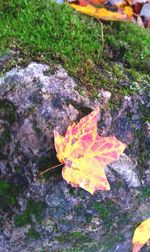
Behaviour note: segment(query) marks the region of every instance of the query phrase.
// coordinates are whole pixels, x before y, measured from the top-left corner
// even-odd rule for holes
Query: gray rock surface
[[[131,251],[131,242],[133,227],[149,215],[146,209],[150,208],[150,203],[144,195],[149,192],[147,188],[149,184],[149,164],[147,160],[142,170],[138,161],[138,156],[141,151],[141,145],[144,150],[146,160],[148,148],[148,141],[147,134],[149,127],[148,121],[144,127],[141,120],[142,115],[139,111],[139,103],[148,106],[148,99],[144,96],[125,97],[119,111],[113,114],[108,105],[111,93],[100,89],[100,101],[92,101],[87,95],[81,96],[77,90],[77,84],[61,66],[55,66],[55,72],[51,72],[51,66],[33,62],[24,68],[14,68],[0,79],[0,170],[2,190],[6,189],[6,195],[2,195],[0,190],[0,201],[2,205],[0,217],[0,251],[11,252],[72,251],[127,252]],[[100,114],[104,124],[99,124],[99,132],[103,135],[115,134],[121,140],[132,146],[126,150],[126,155],[121,156],[120,160],[110,165],[105,169],[112,189],[108,192],[96,192],[93,196],[80,188],[73,188],[62,179],[61,168],[54,169],[45,177],[40,177],[37,173],[59,163],[54,147],[53,134],[54,127],[63,135],[71,123],[79,119],[90,112],[97,104],[105,110]],[[135,130],[140,130],[144,128],[141,142],[135,137]],[[143,192],[141,186],[146,186]],[[143,211],[145,203],[147,208]],[[137,160],[136,167],[134,160]],[[130,110],[130,120],[128,115]],[[11,196],[7,193],[11,191]]]
[[[117,172],[126,182],[129,187],[135,187],[135,188],[140,186],[141,185],[140,180],[137,174],[137,163],[136,159],[133,163],[133,160],[126,155],[125,154],[120,157],[120,159],[116,162],[114,162],[108,166],[110,168]]]

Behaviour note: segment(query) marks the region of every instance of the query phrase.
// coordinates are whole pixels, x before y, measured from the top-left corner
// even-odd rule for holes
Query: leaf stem
[[[59,164],[49,168],[44,171],[39,173],[40,176],[51,170],[60,166],[65,165],[62,163],[60,164]]]

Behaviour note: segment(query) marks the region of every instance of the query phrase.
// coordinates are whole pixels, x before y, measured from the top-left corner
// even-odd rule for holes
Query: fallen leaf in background
[[[150,218],[149,218],[145,220],[136,228],[136,229],[134,233],[132,241],[133,245],[133,249],[132,252],[139,252],[142,247],[150,240]]]
[[[123,8],[119,8],[118,12],[113,12],[108,10],[104,8],[96,8],[93,6],[92,5],[82,6],[74,4],[70,4],[71,7],[80,12],[94,17],[97,18],[105,20],[117,20],[115,21],[122,20],[130,20],[133,14],[132,12],[132,8],[128,7]]]
[[[68,0],[69,3],[70,1],[70,6],[76,10],[84,14],[86,14],[94,17],[98,19],[106,20],[119,21],[132,21],[137,23],[138,25],[149,28],[150,18],[150,1],[148,0]]]
[[[97,122],[99,119],[99,109],[98,106],[95,110],[88,115],[82,118],[78,124],[74,123],[74,124],[68,127],[65,137],[61,136],[57,131],[54,131],[55,148],[57,152],[57,156],[61,163],[64,163],[65,165],[62,171],[62,175],[64,179],[74,187],[80,187],[86,190],[92,194],[97,190],[110,190],[110,186],[104,171],[106,165],[114,161],[119,159],[119,157],[123,152],[126,147],[126,145],[117,140],[115,136],[106,137],[102,137],[98,135],[97,130]]]
[[[141,3],[145,3],[150,1],[148,0],[130,0],[131,2],[131,4]]]

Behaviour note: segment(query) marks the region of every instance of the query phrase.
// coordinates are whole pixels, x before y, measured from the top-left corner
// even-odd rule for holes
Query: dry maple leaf
[[[75,10],[87,15],[93,16],[97,19],[107,20],[114,21],[131,21],[135,23],[135,21],[138,25],[149,28],[150,26],[150,11],[149,13],[150,5],[150,0],[65,0],[69,3],[70,7],[74,8]]]
[[[74,187],[80,187],[86,190],[92,194],[97,190],[109,190],[110,186],[104,171],[105,166],[110,163],[114,161],[119,159],[119,157],[123,152],[126,146],[126,145],[117,140],[115,136],[106,137],[102,137],[98,135],[97,130],[97,122],[99,118],[99,106],[95,110],[88,115],[82,118],[78,124],[74,123],[68,127],[65,137],[61,136],[57,131],[54,131],[55,147],[57,152],[57,156],[61,163],[64,163],[65,165],[62,171],[62,175],[64,179]]]
[[[132,16],[133,16],[133,12],[131,7],[130,6],[126,6],[118,8],[118,12],[116,12],[110,11],[105,8],[97,8],[89,4],[85,6],[81,6],[76,4],[70,4],[71,7],[75,9],[75,10],[80,12],[94,17],[99,19],[108,20],[119,21],[124,20],[131,20]]]
[[[149,218],[145,220],[136,228],[136,229],[134,233],[132,241],[133,245],[133,249],[132,252],[139,252],[142,247],[150,240],[150,218]]]

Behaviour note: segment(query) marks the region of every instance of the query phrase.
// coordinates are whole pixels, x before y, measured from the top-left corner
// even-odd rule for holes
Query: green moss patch
[[[6,120],[4,121],[8,121],[10,124],[10,125],[14,124],[17,120],[17,116],[15,111],[15,107],[7,100],[4,100],[0,101],[0,118]]]
[[[140,191],[140,198],[146,199],[145,198],[149,199],[150,197],[150,187],[143,187]]]
[[[121,234],[116,233],[118,234],[113,233],[115,234],[108,235],[99,241],[86,241],[85,243],[81,244],[75,245],[71,248],[67,249],[64,249],[63,252],[77,252],[88,251],[90,252],[95,251],[108,252],[109,250],[116,249],[116,244],[124,241],[125,240],[124,236],[120,233]]]
[[[129,66],[133,68],[141,69],[142,64],[142,68],[149,71],[150,66],[149,47],[150,46],[149,41],[150,32],[149,31],[132,24],[133,23],[119,22],[113,22],[107,26],[107,31],[105,34],[105,38],[108,44],[109,50],[109,54],[111,54],[111,52],[110,48],[112,48],[112,56],[114,60],[114,57],[117,61],[121,59],[124,62]],[[113,31],[113,36],[112,33],[112,29]]]
[[[29,238],[33,240],[35,240],[39,238],[40,238],[40,233],[34,228],[30,228],[27,235],[28,237]]]
[[[22,214],[15,217],[15,224],[20,227],[25,225],[27,224],[31,224],[32,222],[32,216],[34,216],[35,220],[38,222],[42,221],[41,220],[41,214],[43,210],[45,207],[45,203],[41,201],[37,202],[33,201],[34,200],[29,200],[27,203],[27,204],[26,208]]]
[[[6,127],[3,132],[0,136],[0,149],[2,150],[10,139],[10,134],[8,129]]]
[[[75,232],[63,234],[60,236],[56,238],[59,242],[63,243],[67,242],[66,243],[70,242],[72,244],[79,243],[77,244],[81,243],[80,244],[85,242],[89,242],[90,240],[90,239],[87,234],[81,232],[75,231]]]
[[[122,214],[120,210],[118,205],[111,200],[106,200],[108,201],[98,202],[94,202],[92,206],[95,210],[97,214],[99,217],[103,222],[104,227],[107,232],[114,232],[116,227],[114,226],[116,225],[113,224],[118,223],[116,224],[122,228],[122,226],[126,225],[126,223],[130,220],[130,216],[131,217],[129,212],[125,212],[123,215],[123,219],[122,217]]]
[[[1,18],[0,29],[1,38],[0,45],[0,55],[12,48],[18,48],[21,52],[20,59],[11,61],[10,68],[12,68],[12,64],[27,64],[32,60],[43,62],[50,64],[54,62],[61,63],[70,74],[80,83],[79,88],[80,93],[82,94],[82,86],[86,86],[90,95],[94,98],[98,98],[99,89],[103,88],[112,92],[113,95],[110,101],[110,106],[112,110],[117,110],[120,105],[120,101],[123,96],[131,94],[138,91],[138,86],[144,87],[149,85],[150,77],[144,76],[143,72],[149,74],[150,66],[150,32],[132,23],[126,22],[104,22],[103,26],[104,40],[104,48],[102,48],[101,29],[101,25],[96,19],[79,13],[70,8],[68,4],[58,4],[51,0],[36,1],[36,0],[29,1],[23,0],[11,0],[4,4],[2,0],[0,7]],[[129,83],[129,85],[120,85],[125,82]],[[39,129],[36,133],[39,134]]]
[[[116,206],[111,200],[109,200],[105,202],[100,203],[102,202],[95,202],[93,203],[93,207],[99,215],[103,220],[107,219],[115,212],[117,207]]]
[[[8,210],[9,207],[17,206],[17,197],[19,192],[18,192],[17,188],[14,184],[6,182],[6,181],[1,179],[0,182],[0,208],[3,210]]]
[[[115,251],[116,245],[116,244],[124,241],[125,239],[123,235],[123,234],[120,233],[118,234],[119,233],[115,234],[116,233],[112,234],[103,239],[103,240],[99,242],[98,247],[102,249],[101,250],[102,252],[106,252],[110,250],[110,249],[114,249]]]
[[[101,29],[100,23],[93,18],[76,12],[66,4],[62,4],[60,5],[50,0],[37,1],[35,0],[29,1],[21,0],[11,0],[6,4],[2,3],[0,6],[1,21],[0,28],[1,37],[0,46],[0,54],[9,50],[10,47],[19,47],[26,58],[35,58],[50,62],[52,60],[61,62],[69,72],[77,76],[79,71],[85,72],[84,74],[88,76],[87,69],[83,66],[86,61],[91,61],[101,70],[101,63],[108,61],[117,61],[125,63],[128,66],[149,72],[150,66],[150,33],[146,30],[139,27],[131,23],[117,22],[105,22],[103,26],[104,32],[104,48],[102,48]],[[93,69],[93,78],[96,84],[98,70]]]

